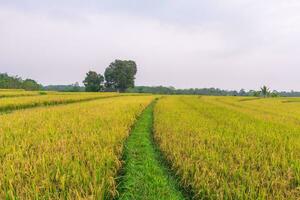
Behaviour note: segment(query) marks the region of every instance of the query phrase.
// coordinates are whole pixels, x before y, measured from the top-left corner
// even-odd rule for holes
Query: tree
[[[39,90],[43,87],[42,86],[38,84],[35,80],[29,79],[25,79],[27,80],[24,80],[22,84],[22,88],[26,90]]]
[[[264,85],[265,86],[261,87],[261,93],[264,97],[264,98],[268,96],[270,92],[269,93],[269,88],[268,87]]]
[[[11,89],[17,89],[34,90],[38,90],[42,89],[42,85],[38,84],[35,80],[29,79],[24,80],[21,78],[17,76],[10,76],[6,73],[0,73],[0,88]]]
[[[134,85],[135,76],[137,72],[137,66],[135,62],[130,60],[115,60],[115,62],[112,62],[106,69],[104,74],[105,78],[105,86],[108,90],[112,91],[116,90],[122,92],[124,92],[127,88],[131,88],[135,86]]]
[[[70,91],[73,92],[80,92],[80,88],[81,90],[79,83],[77,82],[73,84],[72,83]]]
[[[247,94],[245,90],[243,89],[242,88],[239,92],[239,96],[246,96]]]
[[[255,91],[253,94],[253,96],[258,97],[260,96],[261,92],[262,91]]]
[[[270,93],[271,98],[272,97],[279,97],[279,95],[278,91],[274,90]]]
[[[101,74],[97,74],[97,73],[93,71],[89,71],[86,75],[86,77],[84,81],[83,82],[85,86],[85,90],[88,92],[98,92],[102,90],[103,90],[103,86],[104,78]]]
[[[16,76],[10,76],[6,73],[1,73],[0,76],[0,88],[11,89],[20,89],[22,86],[22,79]]]

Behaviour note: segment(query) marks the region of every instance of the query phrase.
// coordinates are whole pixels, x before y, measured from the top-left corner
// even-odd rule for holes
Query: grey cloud
[[[46,84],[53,83],[68,83],[82,80],[85,72],[90,69],[102,72],[107,65],[116,58],[135,59],[140,66],[136,84],[143,85],[172,85],[178,87],[220,87],[229,89],[256,88],[263,84],[267,84],[272,88],[280,90],[300,89],[297,83],[298,79],[300,59],[298,55],[300,42],[299,36],[300,30],[300,2],[293,0],[286,1],[274,0],[261,1],[257,0],[247,0],[243,1],[233,0],[223,1],[219,0],[201,1],[193,0],[185,1],[181,0],[149,1],[124,1],[119,0],[101,1],[92,0],[88,1],[59,0],[45,1],[32,0],[16,1],[0,0],[0,71],[8,72],[34,78]]]

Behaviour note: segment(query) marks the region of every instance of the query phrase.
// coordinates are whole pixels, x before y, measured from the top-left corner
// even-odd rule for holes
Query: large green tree
[[[101,74],[97,74],[97,73],[93,71],[89,71],[86,75],[86,77],[84,81],[83,82],[85,86],[85,90],[88,92],[98,92],[103,90],[103,86],[104,78]]]
[[[114,90],[118,91],[123,92],[128,88],[130,88],[134,87],[135,80],[135,76],[137,72],[137,66],[135,62],[130,60],[116,60],[110,64],[106,69],[104,74],[105,78],[105,87],[109,90],[114,91]]]

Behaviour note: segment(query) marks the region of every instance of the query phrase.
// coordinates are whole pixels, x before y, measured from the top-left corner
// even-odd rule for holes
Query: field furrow
[[[152,134],[153,112],[153,108],[154,104],[151,104],[143,113],[139,118],[126,143],[124,153],[125,163],[123,171],[124,175],[121,180],[121,186],[119,187],[120,197],[119,199],[130,200],[134,199],[139,200],[147,199],[148,200],[155,200],[159,199],[164,200],[169,200],[184,199],[184,197],[177,188],[176,181],[168,171],[167,167],[163,163],[160,153],[156,148],[153,142]]]

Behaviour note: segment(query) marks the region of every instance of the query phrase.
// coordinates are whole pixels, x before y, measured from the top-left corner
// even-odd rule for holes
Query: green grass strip
[[[153,111],[154,103],[152,103],[141,115],[135,125],[125,145],[124,154],[125,163],[123,171],[124,176],[121,179],[121,183],[119,187],[119,192],[120,194],[119,199],[126,200],[137,200],[139,199],[156,200],[173,199],[171,200],[184,199],[183,195],[177,187],[176,181],[170,174],[166,166],[163,164],[161,156],[154,144],[152,135],[153,115]]]

